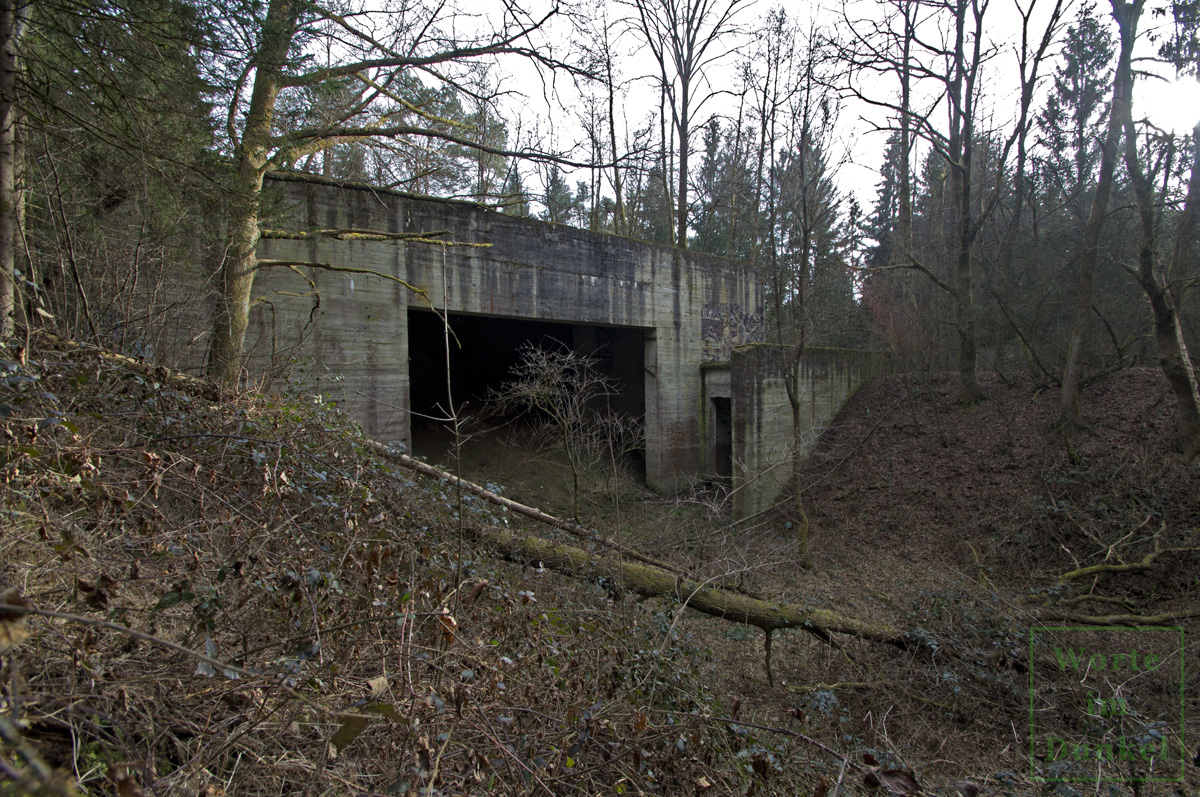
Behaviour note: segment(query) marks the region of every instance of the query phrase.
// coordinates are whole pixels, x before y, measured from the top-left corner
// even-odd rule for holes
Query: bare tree
[[[681,248],[687,248],[688,216],[688,178],[691,134],[706,102],[716,94],[706,79],[706,68],[729,53],[720,43],[735,32],[734,23],[737,12],[753,0],[623,0],[631,9],[631,22],[645,41],[659,69],[658,79],[663,103],[670,111],[673,136],[678,147],[675,200],[676,205],[675,244]],[[671,148],[664,134],[662,140],[664,154]]]
[[[1186,344],[1180,316],[1191,273],[1199,257],[1197,235],[1200,224],[1200,123],[1192,132],[1192,163],[1185,199],[1176,221],[1174,238],[1164,264],[1160,259],[1155,186],[1143,163],[1139,143],[1139,132],[1133,116],[1132,101],[1121,105],[1124,139],[1124,162],[1136,194],[1141,230],[1141,239],[1136,268],[1128,268],[1148,298],[1154,325],[1154,337],[1160,366],[1176,396],[1179,415],[1175,445],[1188,462],[1200,456],[1200,390]],[[1120,32],[1122,53],[1135,39],[1145,0],[1111,0],[1112,12]],[[1181,55],[1176,66],[1194,72],[1197,34],[1194,9],[1188,21],[1184,4],[1176,4],[1174,11],[1184,17],[1179,27],[1189,40],[1173,45]],[[1123,58],[1118,65],[1116,80],[1132,88],[1133,76],[1131,60]]]
[[[571,469],[572,518],[579,520],[580,478],[591,461],[618,457],[629,446],[633,427],[612,415],[607,406],[607,399],[616,390],[613,382],[598,371],[593,358],[565,347],[545,348],[527,342],[519,348],[519,361],[511,371],[512,379],[507,381],[489,397],[498,412],[528,412],[546,421],[554,431],[553,436],[562,447]]]
[[[849,66],[850,89],[857,97],[901,119],[902,137],[907,137],[909,129],[931,146],[949,168],[950,209],[949,274],[945,279],[913,253],[908,212],[903,203],[896,266],[921,271],[954,301],[958,342],[959,400],[969,405],[984,397],[977,380],[977,344],[975,308],[974,251],[978,236],[1002,198],[1008,160],[1015,147],[1023,149],[1030,123],[1030,110],[1041,64],[1060,26],[1063,0],[1056,0],[1037,46],[1031,46],[1029,38],[1035,0],[1018,7],[1022,17],[1022,31],[1018,54],[1020,89],[1018,117],[1005,139],[994,164],[995,185],[977,186],[976,153],[986,137],[981,130],[980,96],[982,69],[998,52],[998,47],[989,40],[985,18],[989,3],[985,0],[947,0],[916,4],[916,10],[927,9],[934,15],[927,22],[915,18],[914,5],[900,3],[902,34],[895,33],[892,20],[863,26],[850,24],[854,37],[841,51]],[[865,73],[898,75],[902,82],[899,100],[877,96],[859,86],[855,78]],[[931,107],[923,109],[913,107],[911,80],[933,84]],[[947,123],[944,128],[936,124],[934,110],[942,105]],[[901,202],[907,202],[908,191],[904,188]]]
[[[255,273],[262,266],[256,258],[264,175],[336,144],[392,137],[416,137],[447,141],[497,156],[523,156],[537,153],[511,151],[449,131],[416,109],[404,96],[404,78],[416,73],[458,90],[455,65],[504,56],[520,57],[550,68],[568,67],[532,44],[532,38],[557,12],[557,8],[536,19],[505,0],[494,32],[467,39],[455,29],[455,20],[445,5],[403,5],[385,14],[365,15],[347,12],[335,3],[270,0],[261,16],[251,15],[252,30],[226,20],[231,45],[215,61],[226,78],[226,133],[235,168],[225,256],[216,280],[218,293],[206,372],[223,385],[234,385],[240,377]],[[277,106],[286,96],[333,84],[342,86],[341,101],[319,117],[307,118],[281,132]],[[313,41],[332,39],[342,57],[323,66],[314,66],[304,57]]]
[[[812,26],[803,36],[781,8],[771,12],[759,37],[764,61],[761,73],[748,72],[750,92],[760,128],[757,181],[764,220],[759,265],[766,291],[768,334],[777,356],[776,364],[785,387],[792,423],[791,468],[792,512],[800,563],[805,570],[815,566],[809,548],[810,523],[804,507],[802,473],[806,440],[802,440],[805,402],[802,394],[803,360],[812,332],[811,292],[819,250],[828,249],[840,207],[825,149],[837,122],[838,102],[832,81],[834,51],[826,46],[829,39]]]
[[[1060,396],[1060,424],[1068,440],[1084,424],[1078,400],[1083,370],[1083,357],[1087,330],[1093,310],[1093,291],[1100,238],[1108,210],[1122,128],[1132,102],[1132,53],[1135,37],[1136,19],[1129,25],[1122,27],[1117,69],[1114,73],[1110,114],[1101,150],[1101,158],[1095,191],[1082,233],[1075,313],[1063,372]]]

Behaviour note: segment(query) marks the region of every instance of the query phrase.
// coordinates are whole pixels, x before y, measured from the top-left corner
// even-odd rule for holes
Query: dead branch
[[[788,691],[795,693],[804,694],[820,691],[855,690],[866,690],[888,685],[890,681],[844,681],[830,684],[788,685]]]
[[[905,648],[911,647],[912,643],[903,632],[885,624],[863,621],[823,609],[808,609],[789,604],[765,601],[710,586],[659,567],[596,556],[580,548],[535,537],[487,527],[475,526],[468,529],[470,534],[511,560],[523,563],[539,563],[544,567],[587,579],[608,579],[621,584],[628,590],[643,596],[674,598],[686,607],[714,617],[758,627],[768,634],[780,629],[801,629],[828,641],[832,634],[844,634]]]
[[[1058,621],[1098,626],[1146,626],[1161,625],[1189,618],[1200,617],[1200,608],[1193,608],[1153,615],[1123,614],[1094,616],[1090,615],[1078,615],[1066,613],[1051,613],[1039,614],[1039,619],[1043,621]]]
[[[1063,573],[1059,578],[1059,583],[1063,584],[1076,579],[1107,573],[1123,573],[1150,570],[1159,552],[1157,550],[1146,555],[1141,561],[1121,564],[1105,563],[1094,565]]]
[[[432,304],[429,300],[425,289],[416,286],[401,278],[375,270],[357,267],[337,266],[332,264],[313,261],[300,261],[265,259],[260,259],[256,261],[256,268],[282,267],[294,270],[298,268],[310,268],[339,273],[361,274],[380,278],[401,284],[411,292]]]
[[[1062,606],[1072,606],[1089,602],[1103,603],[1121,606],[1127,609],[1131,610],[1135,608],[1135,604],[1130,599],[1123,597],[1114,597],[1091,594],[1085,594],[1072,597],[1060,600],[1057,605]]]
[[[177,390],[189,392],[214,401],[219,399],[219,392],[217,386],[209,380],[192,376],[163,366],[157,366],[99,347],[83,345],[73,340],[61,338],[49,332],[40,332],[51,345],[72,355],[85,353],[168,385]]]
[[[329,238],[341,241],[352,240],[384,241],[395,240],[415,240],[441,244],[449,244],[453,243],[433,239],[449,234],[451,230],[441,230],[425,232],[413,232],[391,233],[383,231],[349,228],[347,229],[319,229],[303,231],[296,231],[265,229],[261,230],[260,235],[263,239],[296,240],[302,241]]]
[[[368,445],[378,454],[397,464],[422,474],[460,486],[465,490],[489,502],[529,518],[568,532],[583,539],[599,543],[632,559],[678,575],[689,575],[672,564],[651,557],[596,532],[570,522],[564,521],[537,509],[500,496],[479,485],[401,453],[394,452],[376,441],[368,441]]]

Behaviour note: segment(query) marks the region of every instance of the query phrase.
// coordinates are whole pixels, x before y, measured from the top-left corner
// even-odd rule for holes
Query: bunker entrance
[[[450,387],[456,407],[466,402],[465,415],[485,419],[485,426],[494,425],[496,418],[489,418],[488,393],[512,379],[511,370],[518,363],[520,346],[527,343],[546,349],[569,349],[592,357],[599,373],[614,383],[615,393],[607,399],[610,409],[644,422],[645,410],[644,361],[645,330],[638,328],[600,326],[450,313],[447,318],[452,332],[449,361]],[[434,312],[409,308],[408,320],[410,395],[414,452],[435,459],[445,444],[445,414],[448,406],[445,334],[442,319]]]
[[[732,479],[732,426],[731,399],[727,397],[714,397],[710,399],[712,407],[712,441],[713,461],[712,465],[715,477],[727,483]]]

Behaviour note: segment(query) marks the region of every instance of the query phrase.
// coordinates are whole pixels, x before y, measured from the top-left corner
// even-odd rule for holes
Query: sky
[[[997,129],[1009,130],[1017,112],[1016,48],[1021,33],[1017,2],[1026,8],[1035,1],[1031,38],[1035,47],[1053,0],[989,0],[986,29],[995,53],[985,68],[982,80],[984,114]],[[849,99],[841,110],[830,160],[839,164],[834,179],[844,195],[855,197],[868,213],[874,202],[887,133],[877,129],[889,122],[882,111]],[[557,79],[548,88],[539,77],[518,70],[509,75],[510,87],[515,89],[510,112],[520,114],[522,134],[540,136],[561,147],[583,138],[575,116],[581,100],[570,80]],[[1135,89],[1134,115],[1148,117],[1153,124],[1181,135],[1200,122],[1200,84],[1193,77],[1177,81],[1166,69],[1141,60],[1139,69],[1156,69],[1163,79],[1140,78]],[[628,35],[620,40],[620,48],[627,53],[620,63],[621,74],[628,82],[617,128],[630,131],[644,126],[658,103],[652,76],[658,68],[647,54],[636,49],[637,39]],[[848,5],[783,3],[790,16],[845,32],[848,20],[877,19],[883,14],[880,0],[847,0]],[[709,67],[707,78],[718,92],[734,89],[739,59],[737,44],[745,46],[744,40],[730,40],[730,54]],[[777,3],[759,0],[745,8],[738,20],[743,29],[750,30]],[[727,117],[736,115],[736,103],[727,93],[712,100],[704,111]],[[1136,56],[1145,57],[1153,54],[1146,37],[1154,24],[1164,24],[1148,11],[1143,20],[1143,42]],[[866,91],[885,97],[896,93],[896,82],[883,77]],[[629,9],[615,0],[597,0],[613,19]],[[1062,34],[1075,17],[1079,0],[1068,0],[1063,16]],[[1042,67],[1042,98],[1053,68],[1052,63]],[[1107,3],[1097,2],[1097,13],[1107,21]],[[567,176],[570,184],[585,177],[580,173]],[[527,188],[537,191],[537,180],[526,180]],[[552,36],[571,36],[560,28]],[[692,152],[701,144],[698,131]],[[694,129],[702,128],[703,117]],[[944,115],[944,107],[934,113]],[[1035,112],[1041,102],[1035,99]]]

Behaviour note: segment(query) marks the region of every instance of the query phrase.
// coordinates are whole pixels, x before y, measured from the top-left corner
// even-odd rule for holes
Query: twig
[[[377,441],[368,440],[367,444],[377,453],[396,463],[421,474],[449,482],[493,504],[504,507],[524,516],[566,531],[576,536],[596,542],[638,561],[681,575],[690,575],[676,566],[649,556],[598,533],[573,523],[567,522],[534,508],[500,496],[475,483],[466,480],[404,454],[394,452]]]

